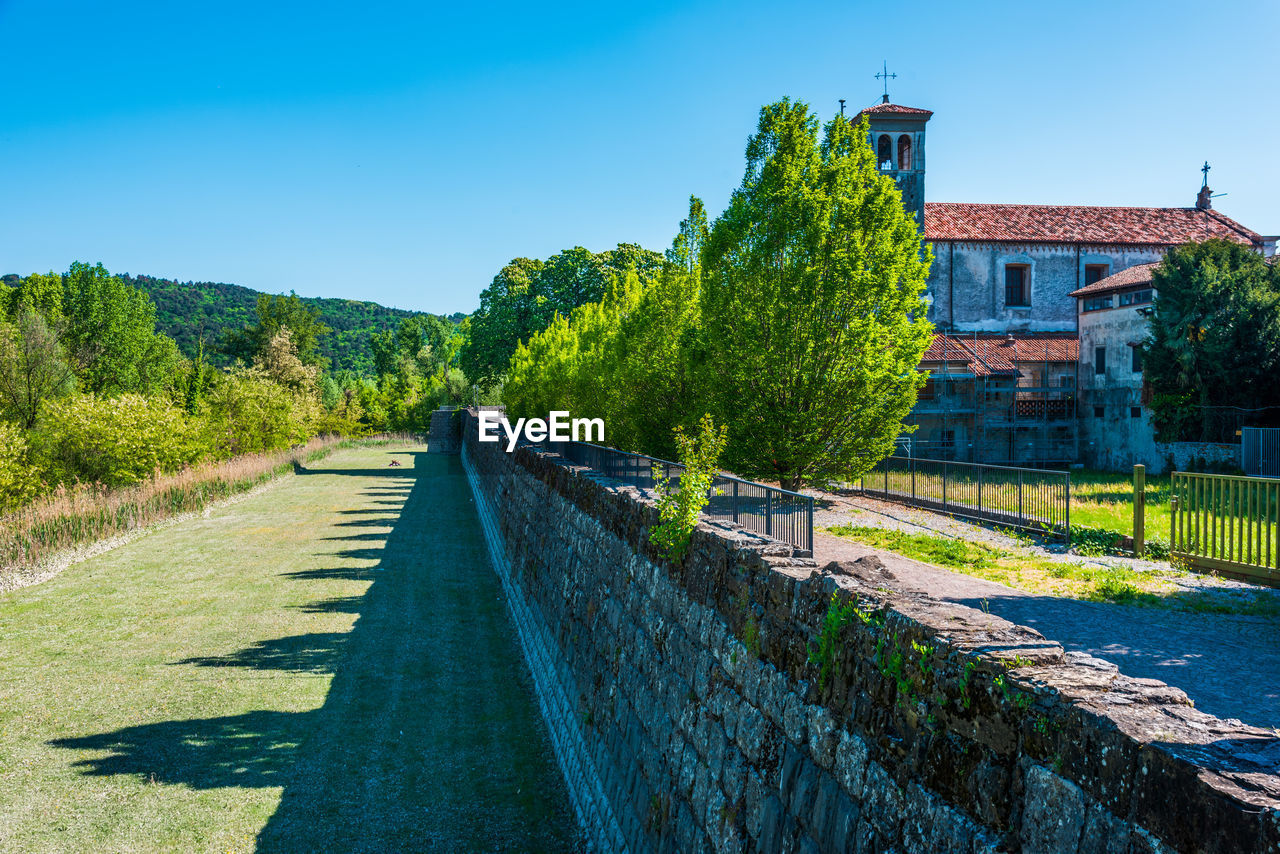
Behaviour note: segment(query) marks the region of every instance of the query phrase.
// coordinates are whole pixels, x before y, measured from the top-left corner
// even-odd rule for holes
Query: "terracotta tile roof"
[[[859,115],[864,114],[882,115],[889,114],[912,116],[916,116],[924,118],[932,116],[933,111],[923,109],[908,107],[890,103],[877,103],[860,111]]]
[[[1189,241],[1215,237],[1261,246],[1261,236],[1216,211],[1203,211],[1193,208],[1167,208],[955,203],[925,203],[925,240],[988,241],[1157,245],[1179,245]]]
[[[1152,280],[1152,270],[1157,267],[1159,262],[1153,262],[1134,266],[1126,269],[1071,292],[1068,296],[1077,297],[1089,296],[1095,294],[1107,293],[1131,287],[1149,284]]]
[[[1079,357],[1079,340],[1071,334],[1032,334],[1010,335],[1001,334],[955,335],[938,334],[934,337],[921,362],[921,368],[927,368],[945,362],[962,362],[967,370],[977,376],[1003,374],[1012,375],[1015,371],[1015,364],[1021,362],[1035,362],[1076,363]]]

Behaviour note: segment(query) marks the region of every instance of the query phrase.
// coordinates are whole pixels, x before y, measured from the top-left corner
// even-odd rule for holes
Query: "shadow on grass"
[[[581,846],[575,821],[488,555],[458,458],[416,453],[412,467],[306,470],[305,475],[395,478],[411,487],[398,508],[382,546],[337,551],[334,558],[378,561],[372,569],[344,566],[283,572],[280,583],[307,583],[316,579],[354,578],[374,581],[363,595],[323,599],[303,609],[360,614],[350,633],[314,633],[263,640],[230,655],[190,658],[175,665],[276,671],[278,680],[332,673],[329,690],[321,708],[295,713],[263,710],[225,717],[162,721],[52,743],[76,753],[73,765],[89,776],[126,775],[199,789],[281,787],[280,805],[256,838],[259,851],[573,850]]]

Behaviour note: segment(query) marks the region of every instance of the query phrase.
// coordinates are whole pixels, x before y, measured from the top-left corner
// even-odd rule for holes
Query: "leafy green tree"
[[[145,293],[110,275],[100,263],[92,266],[76,261],[64,278],[62,342],[70,360],[85,389],[93,393],[109,395],[130,392],[154,392],[166,389],[180,368],[180,356],[173,342],[155,332],[155,307]]]
[[[696,196],[690,195],[689,216],[680,222],[678,233],[671,248],[667,250],[665,257],[670,264],[685,272],[700,276],[701,256],[710,234],[704,203]]]
[[[828,123],[820,140],[818,122],[805,104],[787,99],[761,109],[757,132],[748,140],[746,172],[727,209],[712,228],[703,257],[701,294],[704,362],[699,368],[710,409],[729,429],[728,465],[743,475],[777,478],[785,487],[859,475],[891,452],[924,377],[916,369],[933,333],[921,297],[931,259],[892,179],[878,172],[865,118],[855,126],[840,115]]]
[[[55,333],[48,325],[42,315],[25,307],[20,307],[13,323],[0,323],[0,409],[5,417],[30,430],[35,426],[44,402],[66,396],[75,389],[76,379]]]
[[[320,339],[332,331],[320,319],[320,312],[318,308],[305,302],[292,292],[288,295],[258,295],[256,307],[256,321],[241,330],[227,333],[224,340],[224,352],[250,364],[282,329],[290,330],[292,342],[303,365],[327,367],[328,360],[319,353]]]
[[[1218,239],[1179,246],[1167,254],[1152,274],[1157,295],[1143,352],[1143,373],[1150,390],[1150,406],[1158,438],[1163,441],[1232,441],[1240,424],[1273,425],[1280,423],[1280,385],[1275,381],[1280,369],[1280,271],[1247,246]]]
[[[633,244],[620,244],[614,249],[597,254],[578,246],[561,252],[544,261],[517,258],[501,270],[481,296],[481,306],[471,319],[468,340],[461,353],[461,367],[468,377],[484,387],[491,387],[502,378],[518,345],[549,326],[557,315],[567,316],[579,306],[601,300],[612,283],[623,279],[631,270],[643,284],[661,273],[664,258],[656,253]]]
[[[58,324],[63,316],[64,281],[62,276],[51,271],[47,274],[36,273],[25,277],[13,292],[11,313],[14,317],[22,310],[41,314],[49,323]]]

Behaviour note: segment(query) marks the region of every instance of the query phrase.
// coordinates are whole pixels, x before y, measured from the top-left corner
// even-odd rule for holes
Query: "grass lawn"
[[[919,534],[873,527],[838,526],[825,529],[829,533],[910,558],[1033,593],[1056,595],[1102,602],[1114,602],[1205,613],[1229,613],[1280,616],[1280,592],[1262,591],[1251,597],[1224,596],[1215,591],[1187,591],[1171,582],[1178,572],[1135,572],[1119,568],[1102,568],[1051,560],[1027,553],[940,535]]]
[[[1071,521],[1073,525],[1082,525],[1117,531],[1125,535],[1133,535],[1133,482],[1131,473],[1121,474],[1084,470],[1072,470],[1071,475]],[[1147,475],[1145,491],[1145,535],[1147,539],[1158,537],[1168,541],[1170,533],[1170,508],[1171,480],[1169,476],[1157,476]]]
[[[343,450],[241,503],[154,533],[77,565],[42,585],[0,594],[0,851],[118,851],[565,850],[577,838],[572,812],[534,700],[457,458],[425,455],[421,446]]]

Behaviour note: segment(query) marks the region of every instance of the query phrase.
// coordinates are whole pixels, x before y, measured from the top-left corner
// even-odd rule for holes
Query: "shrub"
[[[29,447],[23,432],[17,425],[7,422],[0,422],[0,511],[6,512],[24,504],[36,495],[40,482],[38,470],[31,464],[29,457]]]
[[[96,482],[112,486],[138,483],[158,472],[173,472],[208,455],[209,447],[200,425],[167,400],[127,394],[114,398],[100,398],[90,394],[46,403],[38,436],[52,479],[57,482]]]
[[[682,560],[702,510],[709,500],[709,491],[716,475],[716,464],[727,440],[727,427],[715,427],[712,417],[708,414],[701,419],[697,436],[687,434],[682,426],[675,427],[674,432],[680,462],[684,468],[677,488],[672,489],[669,479],[663,479],[658,485],[660,524],[654,528],[650,538],[664,556],[675,563]]]
[[[289,390],[271,379],[264,370],[239,368],[222,375],[205,395],[204,410],[211,441],[219,454],[226,457],[247,453],[262,453],[281,449],[306,441],[310,434],[311,421],[320,414],[317,400],[314,407],[303,406],[307,398],[290,394]]]
[[[1166,539],[1158,537],[1145,541],[1145,557],[1154,560],[1168,560],[1170,556],[1170,544]]]
[[[1124,536],[1119,531],[1089,526],[1078,526],[1072,525],[1070,530],[1072,550],[1081,555],[1094,556],[1107,554],[1114,549],[1116,542]]]

